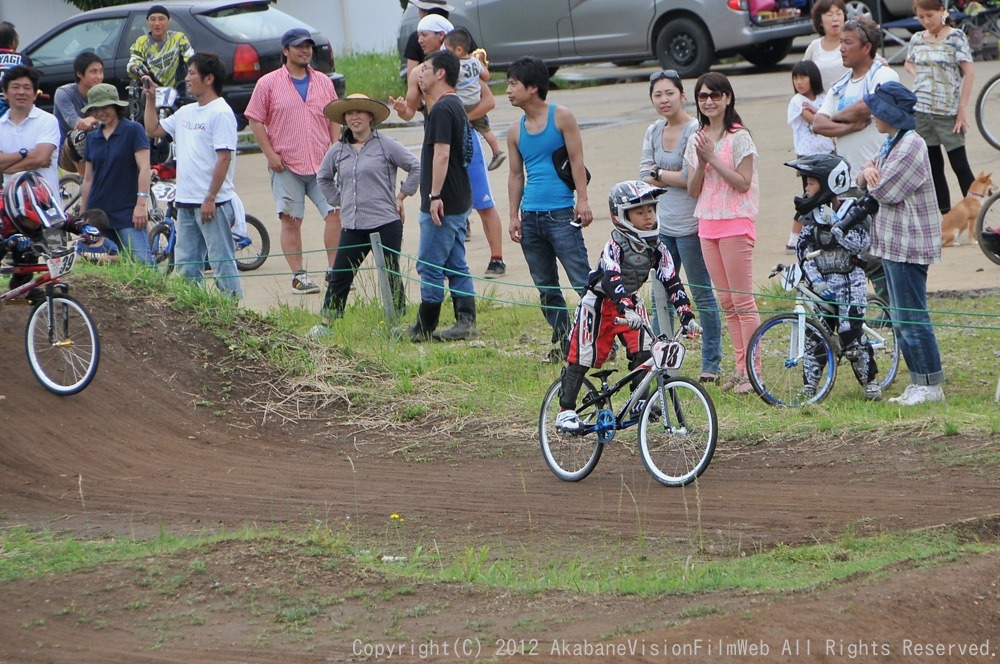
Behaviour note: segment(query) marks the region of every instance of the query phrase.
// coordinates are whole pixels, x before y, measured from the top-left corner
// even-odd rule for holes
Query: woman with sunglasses
[[[747,379],[746,359],[748,343],[760,320],[753,294],[752,271],[752,253],[756,238],[755,226],[759,210],[758,154],[752,138],[735,109],[735,95],[729,79],[719,72],[709,72],[700,77],[694,87],[700,128],[689,141],[684,158],[689,172],[687,187],[689,194],[697,198],[694,215],[699,219],[699,234],[703,255],[712,281],[719,290],[718,298],[724,312],[735,355],[735,374],[722,385],[722,389],[740,394],[752,393],[753,388]]]
[[[721,374],[721,321],[709,274],[702,253],[698,232],[698,220],[694,217],[695,201],[687,192],[688,173],[683,158],[690,137],[698,130],[699,124],[685,109],[686,98],[680,76],[672,69],[653,74],[650,78],[649,94],[654,110],[662,117],[647,129],[644,137],[640,165],[640,180],[667,190],[658,200],[657,210],[659,237],[671,254],[676,271],[683,267],[694,299],[697,305],[703,329],[702,366],[701,382],[716,382]],[[667,301],[665,292],[653,283],[654,309],[657,323],[662,315],[672,319],[672,308]]]

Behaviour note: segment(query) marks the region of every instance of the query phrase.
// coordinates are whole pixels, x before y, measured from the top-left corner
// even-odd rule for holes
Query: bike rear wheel
[[[985,200],[976,221],[975,236],[983,253],[993,262],[1000,265],[1000,190]]]
[[[1000,150],[1000,74],[997,74],[983,85],[975,106],[976,120],[980,131],[985,140],[996,149]],[[992,107],[994,111],[987,111]]]
[[[604,447],[595,433],[574,433],[558,431],[556,427],[556,419],[560,411],[559,400],[559,392],[562,382],[561,377],[553,383],[544,397],[539,419],[539,437],[543,457],[550,470],[561,480],[573,482],[581,480],[588,476],[597,465]],[[598,411],[605,407],[605,401],[598,398],[598,392],[590,381],[584,377],[579,405],[577,412],[585,426],[591,426],[595,423]]]
[[[804,326],[797,314],[780,314],[769,319],[759,326],[752,336],[748,348],[747,366],[748,378],[758,395],[769,404],[799,407],[820,402],[827,397],[832,390],[836,379],[837,361],[833,344],[827,332],[809,317],[804,319]],[[807,372],[814,374],[815,383],[807,382]],[[804,352],[799,351],[801,335],[805,335],[803,344]]]
[[[233,237],[236,244],[235,252],[237,268],[241,271],[250,271],[255,270],[262,266],[268,256],[270,248],[270,241],[268,231],[262,222],[254,216],[246,215],[247,228],[246,235],[239,234],[233,231]]]
[[[878,380],[880,387],[884,390],[891,386],[897,376],[900,358],[900,353],[896,341],[895,330],[891,323],[890,313],[888,304],[882,298],[869,296],[868,301],[866,318],[865,322],[881,339],[877,338],[870,334],[866,333],[866,340],[873,348],[876,365],[879,371]]]
[[[88,312],[78,301],[68,295],[57,293],[41,301],[33,310],[28,321],[26,331],[26,349],[30,367],[37,378],[47,390],[61,396],[73,395],[86,388],[95,375],[99,361],[99,344],[96,327]]]
[[[174,254],[171,245],[171,236],[172,226],[164,221],[155,225],[149,232],[148,237],[150,254],[156,269],[165,275],[169,275],[174,270]]]
[[[662,387],[653,387],[642,413],[639,425],[639,446],[644,465],[657,481],[666,486],[683,486],[695,481],[705,470],[711,461],[718,438],[718,420],[714,404],[705,389],[694,381],[681,377],[667,378]]]

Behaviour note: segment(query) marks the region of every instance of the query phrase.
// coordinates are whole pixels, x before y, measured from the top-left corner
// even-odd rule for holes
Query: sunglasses
[[[664,79],[668,79],[676,82],[680,82],[681,78],[676,70],[671,69],[665,70],[651,74],[648,81],[652,84]]]
[[[857,30],[863,33],[868,44],[877,44],[879,43],[869,31],[869,30],[863,23],[856,19],[850,19],[844,25],[844,29],[853,30]],[[881,30],[880,26],[876,25],[874,26],[877,30]]]
[[[719,91],[714,91],[706,92],[702,91],[697,96],[697,100],[700,102],[704,102],[710,99],[716,102],[721,101],[727,93]]]

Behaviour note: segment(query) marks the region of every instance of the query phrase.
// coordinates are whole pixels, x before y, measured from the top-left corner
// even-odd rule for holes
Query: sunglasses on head
[[[710,99],[716,102],[720,101],[727,93],[720,91],[709,91],[707,92],[703,91],[697,94],[697,99],[700,103]]]
[[[650,75],[649,80],[650,83],[655,83],[661,80],[666,79],[672,80],[676,82],[680,82],[681,78],[675,70],[671,69],[654,73]]]
[[[856,19],[850,19],[844,25],[845,29],[862,31],[868,44],[877,43],[875,39],[868,29],[863,23]],[[875,29],[881,29],[876,24]]]

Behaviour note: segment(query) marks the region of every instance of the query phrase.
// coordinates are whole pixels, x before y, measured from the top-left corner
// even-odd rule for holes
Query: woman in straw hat
[[[324,323],[342,316],[355,274],[370,250],[370,234],[380,233],[385,262],[390,272],[390,281],[397,309],[401,311],[405,305],[405,294],[398,273],[404,218],[403,200],[417,191],[420,178],[420,163],[416,156],[395,139],[380,134],[375,128],[388,117],[390,111],[387,105],[361,94],[352,94],[345,98],[331,102],[323,111],[329,119],[345,127],[341,139],[328,150],[317,174],[317,183],[330,204],[341,209],[342,227],[339,246],[332,269],[326,274],[327,290],[323,306]],[[396,193],[397,169],[406,170],[407,176]]]
[[[84,158],[85,169],[81,192],[81,210],[102,209],[109,219],[108,231],[112,240],[139,262],[151,265],[153,261],[149,251],[146,229],[148,220],[147,205],[149,201],[150,171],[150,144],[143,126],[124,117],[128,103],[121,100],[114,85],[103,83],[91,88],[88,93],[88,104],[81,109],[82,113],[91,113],[104,126],[87,134]]]

